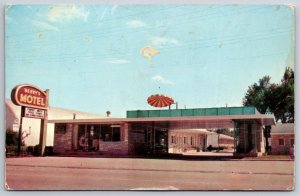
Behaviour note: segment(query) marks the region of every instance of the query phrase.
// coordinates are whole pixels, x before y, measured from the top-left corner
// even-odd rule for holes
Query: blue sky
[[[42,5],[20,5],[7,8],[6,13],[5,46],[6,54],[5,77],[5,92],[6,98],[10,98],[11,89],[18,84],[30,83],[43,89],[50,89],[50,106],[73,109],[105,115],[107,110],[111,111],[113,117],[125,117],[126,110],[149,109],[155,109],[147,104],[147,99],[151,94],[162,93],[173,97],[179,104],[179,108],[191,108],[233,106],[242,106],[242,100],[248,87],[264,75],[270,75],[273,82],[279,83],[286,66],[294,67],[294,14],[293,9],[287,6],[255,5],[251,6],[191,5],[101,5],[94,6],[72,5],[59,6]],[[140,50],[146,46],[152,46],[160,52],[149,60],[140,54]]]

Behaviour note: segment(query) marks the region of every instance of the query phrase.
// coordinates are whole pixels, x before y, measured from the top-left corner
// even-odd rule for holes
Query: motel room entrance
[[[100,126],[90,125],[84,124],[86,125],[79,125],[78,132],[78,136],[77,140],[78,146],[77,150],[82,151],[94,151],[98,150],[99,146],[100,145],[96,145],[96,141],[98,142],[100,134]]]
[[[129,134],[132,139],[130,143],[132,143],[135,149],[134,151],[138,154],[143,154],[147,155],[152,154],[150,155],[159,154],[167,154],[168,152],[168,130],[167,126],[162,126],[161,124],[157,125],[155,125],[148,123],[137,123],[133,124],[132,129]]]
[[[168,152],[168,129],[164,128],[150,127],[145,129],[145,150],[147,154],[163,154]]]

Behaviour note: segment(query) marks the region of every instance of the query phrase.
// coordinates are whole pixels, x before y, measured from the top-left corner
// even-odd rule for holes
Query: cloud
[[[180,44],[178,40],[173,38],[157,37],[153,37],[152,39],[151,37],[151,41],[152,45],[159,46],[170,44],[173,45],[178,45]]]
[[[83,8],[80,8],[74,5],[60,5],[58,6],[52,6],[49,8],[48,19],[48,20],[52,22],[56,22],[71,21],[77,19],[82,19],[85,21],[86,21],[90,13]]]
[[[51,30],[58,31],[60,30],[55,26],[51,25],[47,23],[35,20],[30,20],[33,25],[40,28],[47,30]]]
[[[106,7],[102,14],[99,20],[99,22],[102,21],[105,16],[108,9]]]
[[[155,75],[157,76],[154,76],[153,75],[152,80],[160,83],[165,84],[173,85],[174,83],[171,81],[166,79],[159,75]]]
[[[130,63],[130,61],[123,59],[112,59],[114,60],[109,60],[105,61],[106,63],[113,64],[126,64]]]
[[[114,5],[111,9],[111,15],[114,15],[114,13],[118,7],[120,5]]]
[[[139,28],[147,26],[145,25],[147,24],[142,21],[138,20],[132,20],[126,23],[126,24],[128,28]]]

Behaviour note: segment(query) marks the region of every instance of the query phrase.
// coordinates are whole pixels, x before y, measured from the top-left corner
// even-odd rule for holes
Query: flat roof
[[[187,122],[193,122],[205,124],[226,124],[231,127],[233,122],[240,122],[252,120],[256,120],[259,123],[263,125],[275,125],[275,120],[274,115],[254,114],[250,115],[234,115],[212,116],[191,116],[169,117],[161,117],[127,118],[109,118],[87,119],[76,119],[54,120],[48,120],[48,123],[77,123],[75,124],[85,123],[89,124],[96,123],[103,124],[107,123],[112,124],[132,122],[180,122],[178,123]]]
[[[155,117],[177,117],[182,116],[180,117],[187,116],[216,116],[237,115],[243,115],[260,114],[255,107],[251,106],[241,106],[239,107],[230,107],[202,108],[180,109],[172,109],[150,110],[139,110],[127,111],[126,113],[126,117],[129,118],[136,118]]]

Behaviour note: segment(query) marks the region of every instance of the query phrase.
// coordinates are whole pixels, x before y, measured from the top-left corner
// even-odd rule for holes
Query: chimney
[[[73,113],[73,119],[76,119],[76,113]]]

